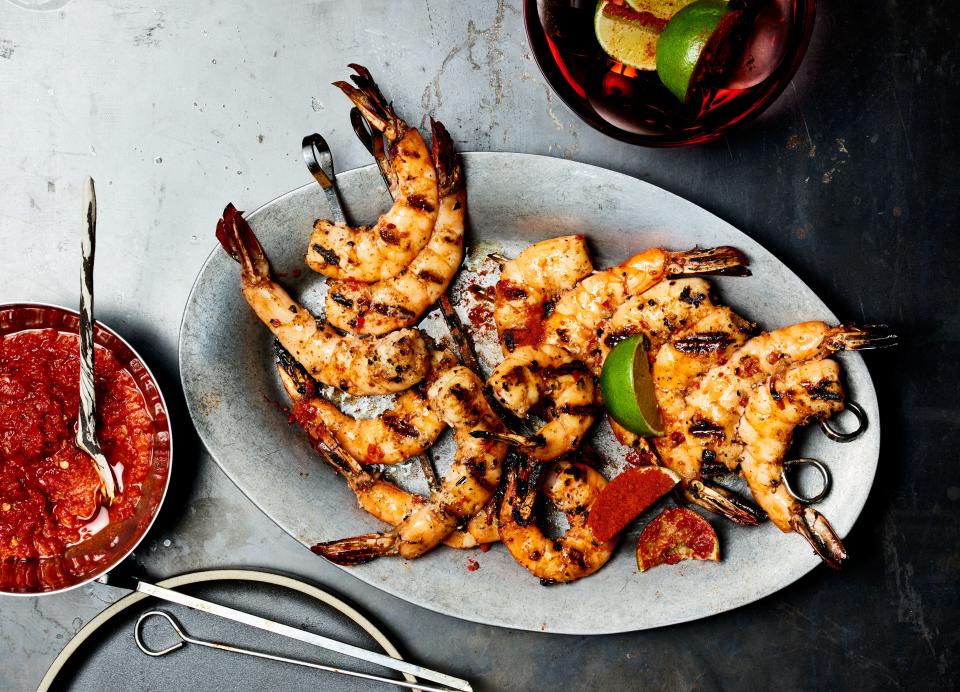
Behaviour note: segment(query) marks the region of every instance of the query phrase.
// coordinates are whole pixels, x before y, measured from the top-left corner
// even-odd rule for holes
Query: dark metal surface
[[[585,127],[549,93],[526,52],[518,3],[400,2],[396,0],[284,4],[244,1],[204,4],[53,1],[63,12],[34,13],[0,0],[0,81],[8,91],[0,133],[5,220],[0,230],[0,299],[75,302],[74,268],[77,248],[71,241],[82,174],[98,177],[103,212],[98,248],[98,303],[100,317],[124,332],[149,358],[171,399],[180,460],[165,510],[137,559],[157,577],[195,569],[242,564],[282,569],[332,587],[376,617],[411,659],[477,681],[477,689],[885,689],[953,689],[959,684],[960,470],[956,452],[960,428],[960,310],[954,279],[960,256],[957,166],[957,4],[822,0],[810,51],[793,84],[757,122],[729,138],[698,149],[655,151],[623,145]],[[889,322],[904,339],[899,349],[873,355],[869,363],[881,400],[883,439],[878,477],[864,513],[846,541],[853,559],[840,575],[821,568],[775,596],[704,621],[635,634],[586,638],[524,633],[461,622],[403,603],[311,557],[251,506],[199,449],[176,393],[177,322],[193,278],[212,246],[216,215],[230,198],[250,208],[306,181],[297,148],[301,134],[323,127],[344,171],[370,161],[349,127],[349,104],[329,86],[353,59],[385,75],[383,87],[400,111],[435,111],[463,149],[524,151],[572,158],[633,174],[690,199],[756,238],[795,270],[841,318]],[[39,601],[0,601],[0,689],[30,690],[68,638],[117,595],[93,586]],[[84,689],[109,687],[104,677]]]

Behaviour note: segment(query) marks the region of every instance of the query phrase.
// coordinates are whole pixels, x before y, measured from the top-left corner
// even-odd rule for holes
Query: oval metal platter
[[[723,560],[719,563],[686,562],[638,573],[632,553],[637,534],[652,512],[627,532],[614,559],[595,575],[570,585],[545,587],[515,563],[503,547],[494,545],[487,553],[440,548],[413,562],[387,557],[349,570],[353,575],[400,598],[454,617],[507,627],[560,633],[597,634],[645,629],[701,618],[741,606],[778,591],[819,565],[819,560],[799,536],[783,534],[769,523],[749,530],[709,517],[719,534]],[[577,233],[588,236],[597,267],[611,266],[645,247],[737,246],[749,256],[753,277],[713,279],[720,299],[767,329],[809,319],[838,321],[825,304],[787,267],[745,234],[694,204],[642,181],[600,168],[554,158],[506,153],[465,153],[469,214],[468,257],[452,292],[464,322],[483,292],[468,289],[472,284],[489,285],[496,281],[497,267],[486,255],[495,251],[511,257],[531,243],[558,235]],[[217,247],[202,268],[185,309],[180,338],[181,377],[192,418],[209,452],[230,478],[262,510],[304,546],[384,528],[360,509],[345,482],[322,464],[299,429],[281,411],[286,402],[273,366],[272,337],[244,302],[239,290],[239,266]],[[820,458],[830,470],[834,481],[829,496],[817,506],[843,537],[849,532],[867,499],[877,467],[880,435],[876,394],[867,369],[859,354],[841,354],[848,395],[863,407],[870,423],[864,435],[847,444],[831,442],[812,426],[797,437],[793,455]],[[311,182],[246,215],[270,258],[275,275],[316,314],[322,313],[324,280],[305,267],[303,257],[314,219],[329,215],[320,187]],[[391,204],[374,165],[337,176],[351,219],[368,223]],[[621,467],[626,450],[613,441],[605,422],[600,422],[593,440],[611,475]],[[475,331],[484,367],[493,367],[498,352],[488,330]],[[413,466],[396,469],[393,477],[408,488],[421,491],[426,487]],[[446,328],[437,314],[429,314],[421,326],[441,339]],[[443,440],[434,450],[441,473],[452,448]]]

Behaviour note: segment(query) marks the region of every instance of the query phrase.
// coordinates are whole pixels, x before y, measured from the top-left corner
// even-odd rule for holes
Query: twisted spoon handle
[[[115,498],[115,486],[113,474],[97,442],[95,431],[96,400],[94,378],[94,345],[93,286],[96,224],[97,208],[93,178],[87,177],[84,184],[83,206],[84,210],[83,232],[81,237],[82,265],[79,336],[80,342],[80,406],[77,445],[90,455],[100,478],[104,497],[110,502]]]

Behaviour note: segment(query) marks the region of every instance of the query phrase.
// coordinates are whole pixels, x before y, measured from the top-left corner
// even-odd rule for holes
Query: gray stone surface
[[[957,684],[960,493],[956,448],[960,412],[956,392],[960,332],[954,275],[958,258],[956,112],[957,76],[954,3],[823,3],[809,56],[794,83],[757,124],[721,142],[697,149],[658,152],[621,145],[584,127],[552,97],[527,53],[518,3],[404,2],[233,2],[0,0],[0,187],[3,205],[0,299],[75,303],[80,186],[85,173],[96,177],[101,208],[98,250],[98,313],[148,357],[176,413],[177,451],[175,483],[159,524],[137,555],[146,572],[159,577],[207,567],[252,565],[298,574],[349,597],[384,624],[413,659],[469,677],[482,689],[627,689],[642,685],[663,689],[948,688]],[[226,199],[251,208],[306,181],[297,146],[303,133],[322,128],[342,170],[368,162],[346,119],[347,103],[329,84],[351,60],[371,66],[401,111],[440,113],[463,149],[521,151],[568,157],[633,174],[689,198],[750,234],[784,260],[843,318],[891,321],[906,338],[902,349],[870,359],[881,402],[884,439],[877,485],[848,542],[855,561],[840,575],[819,569],[793,586],[756,604],[700,622],[637,634],[588,638],[524,633],[461,622],[400,602],[313,558],[249,504],[200,449],[178,394],[176,347],[180,314],[193,278],[213,245],[211,226]],[[31,689],[66,639],[118,593],[96,586],[45,599],[0,600],[0,689]]]

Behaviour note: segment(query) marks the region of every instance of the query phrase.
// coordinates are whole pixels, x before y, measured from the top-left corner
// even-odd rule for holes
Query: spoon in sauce
[[[82,261],[82,279],[81,284],[79,340],[80,344],[80,402],[79,421],[76,443],[79,448],[89,455],[100,478],[103,503],[109,505],[113,502],[116,491],[116,484],[113,472],[102,451],[96,437],[95,421],[96,401],[94,374],[94,319],[93,315],[95,234],[97,212],[94,180],[88,176],[84,182],[83,201],[84,214],[83,231],[81,239]]]

